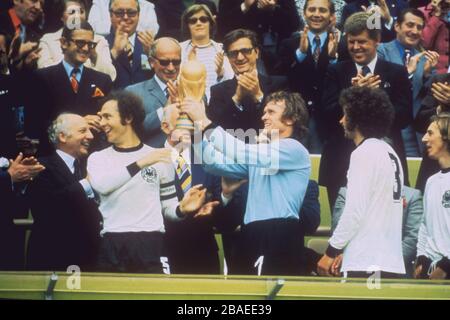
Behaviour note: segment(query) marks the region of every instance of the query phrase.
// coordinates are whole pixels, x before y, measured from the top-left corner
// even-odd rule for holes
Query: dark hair
[[[396,23],[400,24],[399,25],[403,23],[406,15],[407,14],[409,13],[422,19],[424,25],[426,20],[424,13],[421,11],[415,8],[408,8],[403,10],[402,10],[400,14],[397,18]]]
[[[182,15],[181,20],[181,32],[184,37],[191,38],[189,27],[188,19],[190,18],[195,14],[202,11],[205,12],[205,13],[209,20],[210,25],[209,30],[209,34],[211,39],[212,38],[216,31],[216,24],[212,13],[208,6],[205,4],[194,4],[185,10]]]
[[[87,9],[86,1],[84,0],[60,0],[55,4],[57,5],[57,9],[56,11],[61,19],[61,17],[62,17],[67,8],[67,4],[70,2],[78,3],[79,5],[85,9],[86,13],[86,19],[88,14]]]
[[[252,45],[255,49],[259,47],[259,45],[256,33],[250,30],[244,29],[235,29],[226,34],[223,40],[223,48],[225,53],[227,53],[229,48],[231,44],[242,38],[247,38],[251,41]]]
[[[279,91],[272,93],[268,96],[265,99],[264,105],[272,101],[277,102],[284,101],[285,105],[285,109],[282,115],[282,120],[288,120],[288,119],[293,121],[293,133],[292,137],[299,140],[305,136],[308,132],[308,128],[309,114],[303,99],[299,93],[293,93],[285,91]]]
[[[342,107],[345,113],[347,122],[347,129],[351,131],[358,129],[361,134],[366,138],[381,138],[387,136],[394,119],[394,108],[388,96],[383,90],[378,88],[358,87],[351,87],[342,91],[339,99],[339,103]]]
[[[113,91],[104,98],[103,104],[107,102],[112,100],[117,101],[117,106],[120,116],[122,125],[126,124],[125,119],[131,119],[131,125],[136,134],[141,138],[143,133],[143,125],[145,117],[145,111],[142,99],[134,93],[124,90],[116,90],[118,91]]]
[[[69,28],[68,26],[64,26],[62,33],[62,37],[66,39],[71,39],[73,31],[78,30],[83,30],[92,31],[90,32],[94,33],[94,31],[91,25],[86,21],[82,21],[79,25],[73,28]]]
[[[333,1],[331,0],[327,0],[329,4],[329,10],[331,14],[334,14],[335,12],[335,6]],[[306,11],[308,4],[311,0],[305,0],[305,3],[303,8],[303,12],[307,12]]]
[[[448,112],[442,112],[437,115],[432,116],[431,119],[431,123],[436,122],[437,125],[439,129],[442,139],[444,142],[446,146],[446,150],[450,153],[450,113]]]
[[[344,32],[347,36],[349,34],[355,36],[359,35],[365,31],[367,31],[370,39],[377,41],[381,40],[380,39],[381,33],[381,29],[373,28],[369,29],[367,23],[370,18],[371,18],[371,14],[364,12],[357,12],[348,17],[344,25]]]

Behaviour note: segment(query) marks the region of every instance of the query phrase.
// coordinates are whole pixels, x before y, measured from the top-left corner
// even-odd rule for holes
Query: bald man
[[[146,116],[144,122],[144,127],[143,142],[148,145],[159,148],[163,146],[167,136],[161,130],[161,120],[163,116],[163,108],[167,101],[168,94],[167,83],[174,82],[177,78],[180,70],[181,56],[181,47],[176,39],[164,37],[153,42],[149,54],[149,60],[155,75],[150,79],[127,87],[126,90],[134,93],[143,99]]]

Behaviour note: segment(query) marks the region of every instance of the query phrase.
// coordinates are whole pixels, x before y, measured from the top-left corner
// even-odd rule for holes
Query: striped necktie
[[[317,34],[314,39],[315,48],[313,54],[313,58],[316,65],[318,64],[320,54],[321,44],[320,38]]]
[[[404,56],[404,65],[407,67],[409,63],[411,56],[411,50],[407,49],[405,49]]]
[[[370,68],[366,65],[362,67],[362,75],[365,76],[370,73],[371,73]]]
[[[128,61],[131,67],[133,64],[133,47],[130,41],[128,41],[126,48]]]
[[[189,189],[191,188],[192,184],[192,178],[190,170],[188,165],[185,160],[180,153],[177,159],[177,167],[176,171],[180,182],[181,189],[182,189],[184,194],[186,194]]]
[[[78,93],[79,85],[78,81],[76,77],[77,75],[80,71],[78,68],[74,68],[71,73],[71,75],[70,79],[72,90],[73,88],[74,93]]]

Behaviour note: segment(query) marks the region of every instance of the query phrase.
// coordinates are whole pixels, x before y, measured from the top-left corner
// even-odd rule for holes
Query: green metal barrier
[[[214,300],[218,299],[225,300],[243,299],[256,300],[262,300],[275,299],[279,300],[296,299],[445,299],[450,300],[450,281],[406,280],[382,280],[378,287],[376,282],[367,283],[366,279],[347,279],[345,283],[341,283],[341,279],[335,278],[300,277],[206,276],[182,276],[87,273],[82,273],[78,280],[72,276],[65,273],[57,273],[57,279],[52,281],[52,273],[48,272],[35,273],[27,272],[2,272],[0,276],[0,299],[50,299],[61,300],[84,299],[160,299],[183,300],[195,299]]]

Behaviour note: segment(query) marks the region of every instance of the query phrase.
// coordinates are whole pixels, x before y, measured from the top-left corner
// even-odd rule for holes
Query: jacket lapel
[[[153,78],[146,82],[145,86],[147,87],[145,88],[149,93],[152,96],[157,100],[163,105],[165,105],[167,101],[166,97],[165,97],[164,93],[159,86],[154,77],[156,76],[156,74]]]

